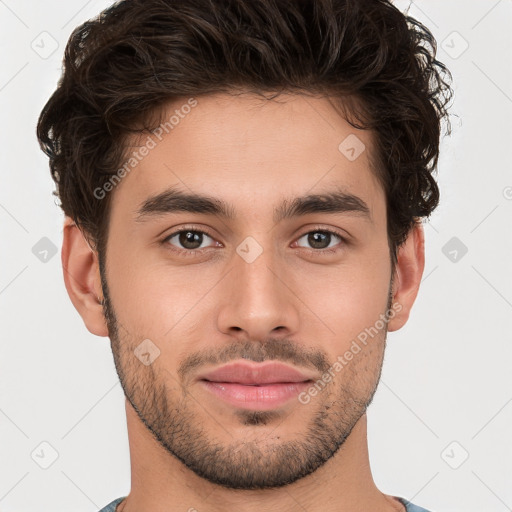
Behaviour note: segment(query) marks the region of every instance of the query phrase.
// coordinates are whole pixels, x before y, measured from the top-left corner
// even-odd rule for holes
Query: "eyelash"
[[[191,232],[205,234],[214,240],[214,236],[208,231],[203,228],[200,229],[196,226],[190,225],[192,226],[185,226],[165,237],[161,243],[164,245],[168,245],[169,240],[175,236],[185,232]],[[298,240],[304,236],[313,233],[321,232],[324,233],[328,233],[337,237],[340,239],[342,244],[348,244],[347,240],[338,232],[334,230],[318,226],[301,234],[297,239]],[[338,252],[341,248],[311,249],[299,247],[295,249],[304,249],[312,255],[317,256],[332,254]],[[182,255],[188,257],[196,257],[205,250],[203,249],[180,249],[173,247],[171,250],[179,255]]]

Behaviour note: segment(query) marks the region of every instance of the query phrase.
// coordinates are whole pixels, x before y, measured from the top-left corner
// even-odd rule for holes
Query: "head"
[[[223,486],[241,489],[279,487],[317,470],[338,451],[371,402],[379,380],[387,333],[405,325],[419,287],[424,263],[422,221],[438,206],[439,192],[433,173],[437,165],[441,122],[451,95],[446,67],[435,59],[436,43],[428,29],[384,0],[286,1],[206,1],[135,0],[119,2],[74,31],[65,50],[64,72],[57,88],[39,116],[38,140],[48,155],[62,209],[75,226],[68,225],[63,246],[66,286],[89,331],[110,337],[117,370],[128,401],[162,447],[197,474]],[[206,370],[237,359],[284,362],[311,372],[317,391],[307,390],[299,399],[270,410],[247,410],[212,399],[199,377]]]

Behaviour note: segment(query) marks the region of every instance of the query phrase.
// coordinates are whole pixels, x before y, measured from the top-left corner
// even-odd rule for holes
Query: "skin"
[[[160,512],[172,510],[223,511],[280,511],[337,512],[405,510],[399,502],[379,490],[373,481],[368,456],[366,411],[380,378],[387,332],[398,330],[406,323],[418,291],[424,267],[424,235],[421,223],[414,227],[399,251],[393,280],[386,229],[385,194],[370,168],[369,153],[373,145],[372,132],[353,129],[326,98],[313,98],[289,93],[269,102],[249,93],[234,97],[219,93],[197,98],[198,104],[114,189],[102,286],[98,257],[70,218],[65,223],[62,257],[66,287],[72,301],[91,333],[110,337],[116,366],[125,394],[132,477],[131,492],[118,508],[124,512]],[[256,413],[227,404],[204,389],[197,380],[200,373],[237,359],[279,360],[321,376],[324,370],[346,352],[357,335],[374,324],[394,304],[400,307],[384,326],[307,405],[294,399],[279,408]],[[137,210],[146,199],[172,186],[220,198],[232,205],[234,221],[197,213],[168,213],[136,221]],[[337,186],[363,199],[370,208],[370,220],[359,214],[315,212],[274,224],[272,211],[283,199],[330,191]],[[188,249],[178,237],[163,239],[191,224],[210,233],[199,238],[200,252],[195,257],[176,253]],[[356,134],[367,149],[351,162],[337,148],[349,134]],[[150,339],[161,353],[150,365],[144,365],[133,353],[144,339]],[[250,264],[235,249],[250,235],[264,251]],[[337,230],[346,242],[333,236],[319,249],[307,235],[323,229]],[[326,245],[337,251],[322,254]]]

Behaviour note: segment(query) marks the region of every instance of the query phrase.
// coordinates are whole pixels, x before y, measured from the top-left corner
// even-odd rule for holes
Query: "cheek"
[[[240,285],[228,278],[220,279],[229,268],[215,262],[174,266],[153,251],[130,248],[121,243],[111,245],[107,270],[110,294],[119,321],[129,332],[137,332],[150,339],[165,341],[173,339],[173,345],[195,333],[215,327],[215,313],[226,298],[230,296],[229,288]],[[298,297],[283,293],[283,300],[293,301],[301,319],[300,330],[314,339],[320,335],[325,339],[331,337],[340,350],[363,330],[374,325],[386,308],[390,278],[389,255],[385,240],[380,243],[375,242],[363,250],[354,251],[342,262],[336,265],[317,265],[305,261],[295,264],[291,261],[282,263],[281,270],[283,280]]]
[[[199,272],[192,266],[177,268],[163,262],[151,262],[147,256],[132,254],[131,259],[125,258],[111,266],[108,276],[110,294],[118,319],[130,333],[136,332],[165,346],[167,341],[172,340],[174,344],[181,339],[186,338],[189,333],[200,326],[208,307],[208,293],[218,280],[217,275],[210,271]]]
[[[346,341],[357,335],[360,331],[375,324],[381,314],[386,311],[390,281],[390,270],[386,258],[367,258],[361,257],[348,264],[328,269],[312,270],[303,276],[304,301],[334,333],[330,333],[340,342]]]

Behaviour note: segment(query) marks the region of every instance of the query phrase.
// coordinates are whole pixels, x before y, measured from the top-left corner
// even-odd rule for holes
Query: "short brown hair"
[[[123,0],[115,3],[95,18],[77,27],[71,35],[65,50],[63,73],[56,90],[42,110],[37,127],[37,135],[42,149],[49,156],[51,171],[63,211],[77,224],[101,253],[105,250],[110,198],[98,199],[94,193],[119,167],[125,157],[124,142],[142,126],[149,130],[148,120],[167,103],[180,97],[231,91],[320,93],[342,100],[349,111],[346,118],[353,127],[375,130],[375,173],[386,194],[388,240],[394,268],[397,250],[419,218],[429,216],[439,203],[439,190],[432,174],[438,162],[441,119],[447,116],[447,105],[453,94],[449,85],[450,73],[436,58],[436,42],[430,31],[418,21],[402,13],[387,0]]]

